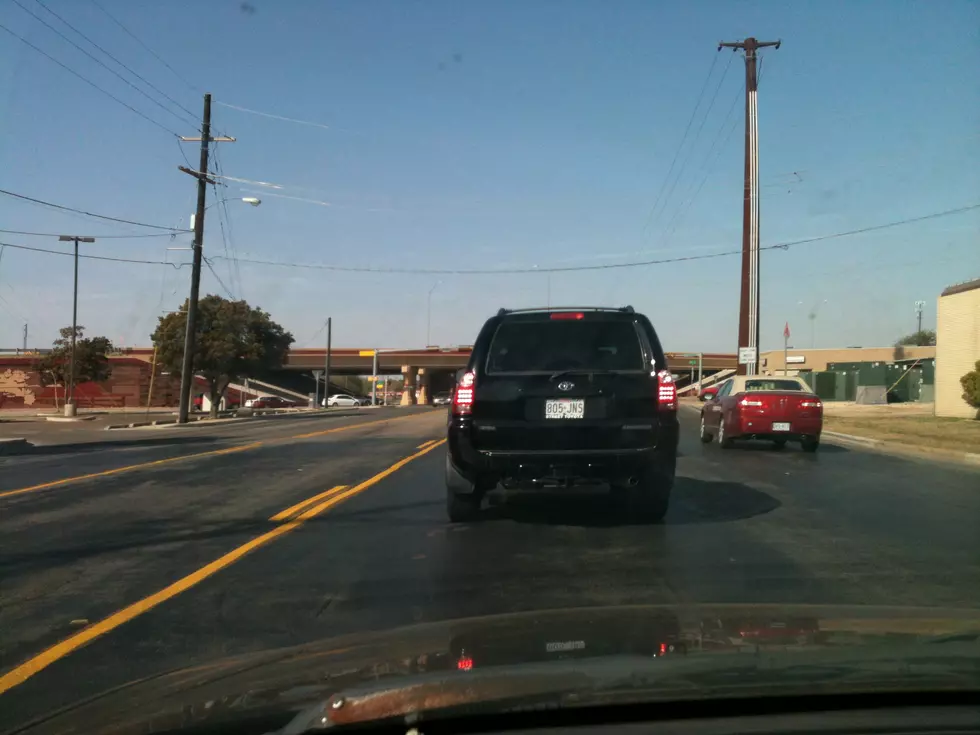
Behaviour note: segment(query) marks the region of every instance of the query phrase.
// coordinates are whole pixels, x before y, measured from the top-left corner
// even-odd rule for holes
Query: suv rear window
[[[491,342],[487,365],[487,373],[542,372],[576,369],[613,371],[640,371],[645,368],[638,332],[631,321],[604,319],[580,320],[506,320],[500,324]]]
[[[748,380],[745,384],[745,391],[804,391],[803,387],[799,382],[791,380]]]

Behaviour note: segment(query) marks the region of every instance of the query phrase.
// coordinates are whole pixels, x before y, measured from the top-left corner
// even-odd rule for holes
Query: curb
[[[853,443],[868,446],[876,446],[886,444],[882,440],[836,432],[825,430],[821,431],[821,437],[829,437],[845,443]]]
[[[6,455],[6,456],[30,453],[35,446],[24,438],[2,438],[0,441],[0,456]]]

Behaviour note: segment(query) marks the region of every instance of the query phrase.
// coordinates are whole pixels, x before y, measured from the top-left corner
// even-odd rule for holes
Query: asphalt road
[[[684,408],[677,487],[663,525],[633,525],[611,513],[603,495],[511,496],[488,510],[480,523],[450,526],[445,518],[441,444],[446,412],[419,408],[366,411],[354,417],[292,417],[181,429],[135,430],[84,443],[55,445],[37,455],[0,459],[0,676],[7,686],[33,665],[41,668],[0,695],[0,730],[130,680],[241,653],[407,624],[517,611],[620,604],[749,602],[980,607],[980,470],[826,445],[815,455],[758,445],[725,450],[698,442],[695,412]],[[321,499],[279,520],[269,520],[285,509],[318,494]],[[22,492],[17,490],[82,474],[96,476]],[[251,542],[257,546],[231,559],[225,556]],[[119,467],[171,459],[128,471]],[[64,640],[68,648],[43,653]]]

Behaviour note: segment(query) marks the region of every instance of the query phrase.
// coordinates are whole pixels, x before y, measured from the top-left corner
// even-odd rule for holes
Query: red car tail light
[[[475,390],[475,373],[471,370],[462,375],[456,388],[453,394],[453,413],[457,415],[464,415],[472,413],[472,407],[474,402]]]
[[[657,394],[659,411],[674,411],[678,409],[677,396],[677,388],[672,375],[668,370],[662,370],[657,373]]]
[[[764,404],[764,402],[760,400],[752,400],[744,398],[739,401],[739,406],[750,407],[762,407]]]
[[[550,315],[550,319],[555,320],[580,320],[584,319],[584,313],[578,312],[557,312]]]
[[[805,399],[799,402],[799,406],[802,408],[813,408],[822,409],[822,402],[818,399]]]

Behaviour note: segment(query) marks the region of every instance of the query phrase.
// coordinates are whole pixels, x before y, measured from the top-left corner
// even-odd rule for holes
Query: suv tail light
[[[555,312],[550,315],[550,320],[583,320],[585,315],[583,312]]]
[[[669,370],[662,370],[657,373],[658,384],[657,388],[658,406],[660,411],[674,411],[678,409],[677,396],[677,388],[672,375]]]
[[[471,370],[462,375],[453,393],[453,413],[459,415],[471,414],[474,400],[475,388],[475,373]]]

